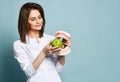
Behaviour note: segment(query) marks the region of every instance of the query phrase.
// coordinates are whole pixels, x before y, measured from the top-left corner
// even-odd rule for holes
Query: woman
[[[59,73],[64,65],[65,61],[65,56],[58,56],[59,52],[61,49],[62,48],[55,47],[51,47],[51,41],[56,37],[54,37],[50,35],[44,34],[45,22],[44,12],[42,6],[36,3],[27,3],[23,5],[20,10],[18,24],[18,29],[20,37],[20,40],[15,41],[13,46],[15,55],[15,57],[19,63],[22,69],[25,73],[28,78],[27,82],[61,82],[61,80],[59,76]]]

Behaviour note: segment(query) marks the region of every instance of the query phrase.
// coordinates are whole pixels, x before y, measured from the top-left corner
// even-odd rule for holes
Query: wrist
[[[47,54],[47,51],[44,49],[43,48],[42,54],[45,55]]]

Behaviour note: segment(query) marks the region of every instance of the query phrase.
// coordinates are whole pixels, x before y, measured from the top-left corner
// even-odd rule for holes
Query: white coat
[[[43,37],[38,39],[39,40],[39,44],[36,40],[36,39],[31,38],[27,36],[26,35],[26,39],[27,43],[23,43],[19,40],[15,41],[13,45],[14,52],[15,56],[14,56],[17,60],[19,63],[21,68],[25,73],[28,78],[27,82],[62,82],[59,76],[59,72],[60,72],[63,66],[61,65],[57,59],[57,55],[55,54],[52,55],[48,54],[47,55],[40,65],[38,69],[36,71],[34,68],[32,64],[32,63],[40,53],[45,46],[51,41],[55,38],[54,37],[49,35],[44,34]]]

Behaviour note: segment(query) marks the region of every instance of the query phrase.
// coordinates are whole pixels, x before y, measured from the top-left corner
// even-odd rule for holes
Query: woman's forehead
[[[41,15],[39,11],[37,10],[31,10],[30,15],[29,13],[29,17],[35,17]]]

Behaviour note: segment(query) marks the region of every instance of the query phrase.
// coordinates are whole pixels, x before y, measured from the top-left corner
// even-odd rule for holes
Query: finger
[[[50,41],[47,46],[48,49],[51,49],[51,45],[52,41]]]
[[[57,54],[60,54],[61,49],[60,51],[56,51],[53,53]]]
[[[57,49],[52,50],[53,53],[61,51],[61,48],[57,48]]]
[[[51,40],[44,48],[43,50],[47,52],[48,51],[51,49]]]
[[[52,42],[51,40],[48,45],[51,46]]]
[[[54,50],[60,48],[56,46],[55,47],[51,47],[51,50]]]

